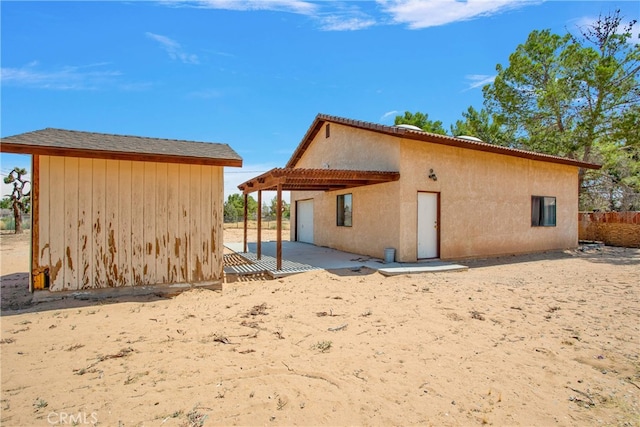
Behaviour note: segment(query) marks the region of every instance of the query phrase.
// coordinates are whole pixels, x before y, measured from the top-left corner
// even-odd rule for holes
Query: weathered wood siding
[[[223,167],[46,156],[38,156],[39,183],[38,218],[38,253],[34,261],[34,271],[49,268],[51,291],[174,283],[219,281],[222,277],[222,229]]]

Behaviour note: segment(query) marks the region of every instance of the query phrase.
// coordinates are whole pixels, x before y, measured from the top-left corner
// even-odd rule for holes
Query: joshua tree
[[[13,183],[13,188],[12,192],[9,196],[11,200],[11,204],[13,211],[15,223],[15,234],[18,234],[22,233],[22,212],[28,213],[30,205],[30,184],[31,183],[22,177],[27,174],[27,170],[23,168],[15,167],[14,168],[3,181],[7,184]],[[29,191],[26,191],[28,186]]]

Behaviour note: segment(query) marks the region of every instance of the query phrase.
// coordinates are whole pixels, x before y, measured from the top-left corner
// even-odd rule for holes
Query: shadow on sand
[[[624,266],[627,265],[640,265],[640,249],[619,247],[604,246],[594,247],[587,245],[582,245],[575,250],[553,251],[531,254],[495,257],[493,258],[473,259],[465,260],[464,264],[471,268],[479,268],[495,266],[546,261],[562,260],[574,258],[583,259],[590,262]]]
[[[75,296],[67,296],[63,298],[39,302],[34,302],[33,294],[29,292],[29,287],[28,283],[29,277],[28,273],[15,273],[0,277],[0,316],[5,317],[25,313],[87,307],[106,304],[130,302],[148,302],[166,299],[172,297],[168,295],[150,293],[142,295],[125,295],[114,297],[106,297],[98,295],[94,298],[87,297],[86,294]]]

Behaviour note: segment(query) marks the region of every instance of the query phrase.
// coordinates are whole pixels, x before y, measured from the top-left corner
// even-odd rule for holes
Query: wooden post
[[[30,261],[29,284],[29,291],[34,293],[34,272],[40,275],[39,266],[39,198],[40,164],[38,155],[32,155],[31,164],[31,188],[30,192],[31,200],[31,248]]]
[[[262,213],[262,190],[258,190],[257,223],[257,259],[261,261],[261,237],[262,219],[261,221]]]
[[[277,186],[277,213],[276,217],[277,223],[277,269],[279,272],[282,268],[282,214],[282,185],[280,182]]]
[[[243,252],[246,253],[248,252],[248,244],[247,237],[248,231],[247,229],[248,225],[247,220],[248,222],[248,194],[244,193],[244,227]]]

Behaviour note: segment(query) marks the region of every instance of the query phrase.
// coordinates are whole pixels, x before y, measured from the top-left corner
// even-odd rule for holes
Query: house
[[[223,278],[222,232],[223,210],[223,166],[242,166],[242,158],[226,144],[208,143],[83,132],[48,128],[1,139],[1,152],[32,154],[32,242],[31,289],[47,289],[51,291],[75,291],[85,289],[126,287],[166,284],[219,284]]]
[[[454,137],[432,134],[407,125],[388,126],[320,114],[315,119],[285,167],[267,172],[238,186],[245,193],[267,190],[291,190],[291,240],[313,244],[380,258],[391,248],[397,261],[408,262],[431,258],[456,259],[526,253],[575,247],[578,243],[578,172],[580,168],[596,168],[600,166],[565,158],[488,144],[471,137]]]

